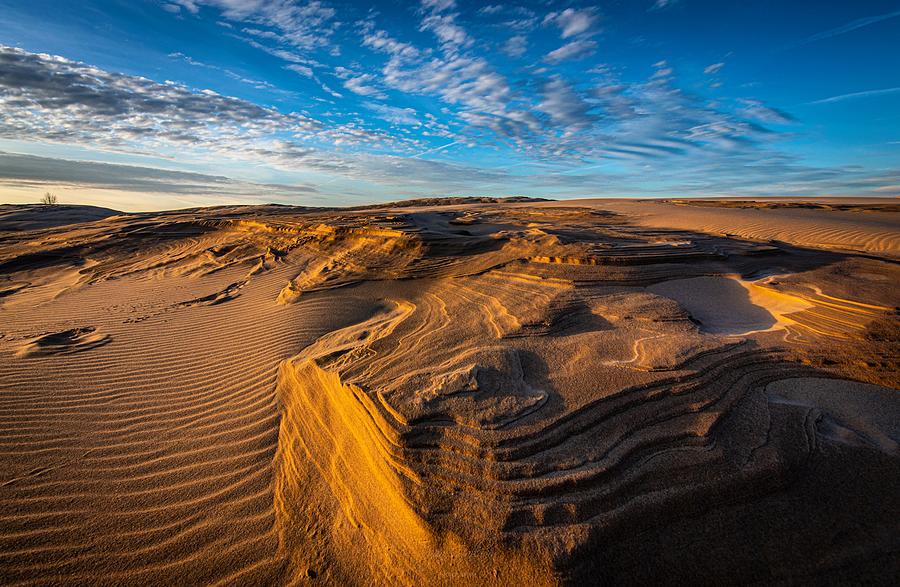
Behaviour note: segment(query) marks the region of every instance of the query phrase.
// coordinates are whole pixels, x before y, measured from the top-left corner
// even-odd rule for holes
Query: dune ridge
[[[451,202],[353,210],[241,207],[95,218],[0,231],[0,357],[0,557],[8,584],[188,582],[207,584],[527,584],[838,581],[853,578],[886,585],[897,564],[895,513],[900,515],[898,317],[896,246],[890,239],[854,252],[845,243],[833,250],[801,246],[809,234],[784,242],[712,234],[710,230],[648,226],[643,216],[593,202]]]

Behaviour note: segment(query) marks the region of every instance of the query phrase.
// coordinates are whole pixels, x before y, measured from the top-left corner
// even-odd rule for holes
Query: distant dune
[[[900,203],[890,199],[869,199],[858,201],[836,198],[822,203],[794,202],[779,200],[755,203],[727,200],[619,201],[605,204],[607,209],[618,211],[633,217],[634,221],[646,226],[699,231],[706,233],[731,235],[747,239],[767,241],[776,240],[807,247],[877,253],[896,258],[900,249]]]
[[[6,584],[322,584],[347,585],[820,584],[894,584],[900,568],[900,320],[900,214],[894,201],[786,202],[581,200],[567,202],[440,199],[344,210],[275,206],[229,207],[135,214],[81,206],[0,206],[0,559]]]
[[[14,205],[2,204],[0,208],[0,231],[33,230],[94,221],[121,214],[120,212],[110,209],[100,207],[80,205]]]

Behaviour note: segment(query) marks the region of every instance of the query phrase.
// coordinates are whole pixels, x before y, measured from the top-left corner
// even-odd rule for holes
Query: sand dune
[[[90,222],[121,214],[115,210],[93,206],[73,205],[14,205],[2,204],[0,208],[0,231],[27,231]]]
[[[660,201],[592,201],[603,208],[627,214],[633,221],[645,226],[697,231],[712,234],[731,235],[746,239],[760,241],[779,241],[805,247],[873,253],[897,259],[900,248],[900,205],[888,200],[877,201],[844,199],[842,204],[833,203],[842,199],[833,199],[832,203],[811,204],[807,202],[775,201],[756,203],[725,201],[700,201],[682,200]]]
[[[896,540],[900,515],[900,325],[897,318],[900,241],[895,211],[827,208],[706,206],[618,201],[523,202],[445,200],[349,210],[278,207],[216,208],[154,214],[40,217],[7,209],[16,226],[0,217],[0,551],[5,583],[365,584],[818,583],[892,584],[900,563]]]

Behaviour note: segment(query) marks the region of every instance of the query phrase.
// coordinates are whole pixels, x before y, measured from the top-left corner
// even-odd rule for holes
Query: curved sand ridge
[[[0,495],[0,555],[8,583],[121,582],[396,584],[546,584],[590,582],[768,581],[885,579],[884,569],[897,564],[892,521],[900,513],[895,390],[839,380],[850,376],[897,388],[896,264],[871,258],[642,226],[594,207],[491,203],[434,208],[334,211],[274,207],[217,209],[122,217],[6,235],[0,243],[3,272],[0,420],[4,423]]]
[[[814,453],[818,432],[807,411],[770,404],[757,390],[767,382],[808,373],[800,366],[784,365],[776,354],[722,343],[719,349],[694,349],[694,359],[676,369],[653,369],[675,375],[630,387],[570,411],[546,404],[540,381],[523,381],[522,358],[528,351],[514,345],[495,352],[486,342],[476,357],[461,350],[470,344],[453,324],[442,323],[441,340],[459,340],[461,346],[445,350],[460,357],[417,372],[410,357],[385,358],[403,347],[432,349],[440,345],[418,321],[447,307],[450,296],[435,302],[426,299],[327,337],[283,366],[278,389],[284,408],[279,444],[281,455],[276,501],[286,546],[295,557],[295,569],[325,569],[335,582],[358,582],[376,570],[382,581],[422,584],[476,576],[483,581],[545,583],[601,576],[624,579],[598,566],[595,547],[615,541],[624,530],[644,529],[673,515],[697,515],[706,508],[727,505],[735,491],[747,500],[783,489]],[[521,322],[508,307],[499,313],[513,331],[493,333],[499,320],[487,321],[474,340],[509,340]],[[335,500],[313,512],[301,496],[312,479],[329,486]],[[548,377],[567,382],[569,392],[580,387],[571,373]],[[572,348],[567,340],[542,345]],[[577,348],[590,348],[587,332]],[[759,573],[752,561],[742,561],[747,569]]]

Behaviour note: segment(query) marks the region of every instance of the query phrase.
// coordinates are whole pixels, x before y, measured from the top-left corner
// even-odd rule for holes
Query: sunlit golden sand
[[[308,209],[276,206],[216,208],[129,215],[84,207],[0,206],[0,562],[5,584],[347,584],[474,585],[882,582],[899,563],[896,545],[900,504],[900,325],[897,320],[900,244],[900,213],[894,204],[852,200],[824,205],[772,202],[578,200],[397,205],[359,209]]]

